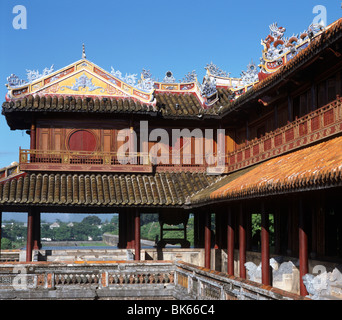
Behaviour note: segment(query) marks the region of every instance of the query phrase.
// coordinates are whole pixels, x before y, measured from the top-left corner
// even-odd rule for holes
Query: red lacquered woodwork
[[[95,151],[97,146],[96,139],[94,135],[94,134],[87,130],[77,130],[71,134],[69,138],[68,145],[70,151]]]

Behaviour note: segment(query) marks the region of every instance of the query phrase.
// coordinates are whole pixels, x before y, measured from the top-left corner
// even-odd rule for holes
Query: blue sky
[[[26,80],[26,69],[41,70],[54,64],[55,71],[81,58],[82,50],[82,43],[85,43],[87,58],[109,72],[112,66],[124,73],[140,73],[143,68],[149,69],[154,77],[162,79],[166,71],[171,70],[177,80],[183,78],[189,71],[196,70],[200,81],[205,73],[204,67],[211,61],[233,76],[239,76],[251,60],[257,63],[261,55],[260,40],[268,35],[268,26],[274,22],[288,29],[285,35],[302,32],[311,24],[315,16],[312,11],[316,5],[324,5],[327,10],[328,25],[342,16],[341,1],[331,0],[272,1],[190,0],[157,1],[153,0],[113,1],[98,0],[94,1],[66,0],[0,0],[0,38],[2,42],[0,53],[0,95],[4,102],[6,91],[6,79],[12,72]],[[18,147],[29,148],[29,138],[24,131],[10,131],[6,123],[4,116],[0,115],[0,167],[8,165],[13,161],[18,161]],[[24,5],[27,10],[27,30],[15,30],[11,24],[16,15],[12,12],[15,5]]]

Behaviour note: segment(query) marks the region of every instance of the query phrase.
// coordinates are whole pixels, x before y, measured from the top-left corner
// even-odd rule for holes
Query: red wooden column
[[[205,268],[206,268],[210,269],[210,265],[211,243],[211,216],[210,212],[206,212],[205,215]]]
[[[26,262],[31,262],[32,260],[33,239],[33,231],[34,217],[34,213],[32,209],[30,209],[28,213],[27,228],[27,236],[26,255]]]
[[[141,260],[141,256],[140,253],[141,249],[140,225],[140,213],[138,209],[136,209],[135,214],[135,220],[134,218],[135,225],[135,260]]]
[[[227,273],[230,275],[234,275],[234,232],[235,230],[234,225],[232,208],[230,206],[228,209],[227,235],[227,256],[228,254],[227,263]]]
[[[41,221],[40,217],[40,213],[39,211],[35,211],[33,212],[34,216],[33,235],[33,250],[39,250],[41,247],[41,239],[40,221]]]
[[[264,204],[262,201],[261,208],[261,252],[262,274],[262,283],[265,285],[270,285],[270,266],[269,262],[270,258],[269,247],[269,217],[268,213],[266,213]]]
[[[221,239],[222,233],[221,216],[217,214],[217,211],[215,214],[215,224],[216,228],[215,237],[215,241],[214,248],[217,249],[222,248],[222,243]]]
[[[239,276],[244,279],[246,279],[246,269],[245,265],[246,261],[246,230],[244,213],[243,206],[244,205],[240,204],[239,211],[239,254],[240,274]]]
[[[303,280],[303,276],[308,273],[308,239],[306,227],[305,223],[305,219],[302,202],[302,199],[299,199],[299,260],[300,282],[300,295],[303,296],[309,295],[304,284]]]
[[[129,249],[134,249],[134,226],[135,228],[134,219],[134,213],[131,209],[127,209],[126,213],[125,211],[127,218],[127,222],[126,226],[127,230],[127,244],[126,248]]]
[[[30,149],[36,149],[36,127],[33,121],[31,125],[30,136]]]

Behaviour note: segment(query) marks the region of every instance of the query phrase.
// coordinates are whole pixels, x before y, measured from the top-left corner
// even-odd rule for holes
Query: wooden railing
[[[158,171],[164,171],[171,167],[176,170],[197,170],[204,171],[208,166],[205,159],[199,161],[197,156],[190,154],[185,154],[173,156],[155,158],[147,153],[133,152],[128,154],[104,152],[68,151],[21,149],[19,150],[20,169],[29,171],[34,170],[49,171],[53,170],[76,171],[96,171],[103,170],[115,172],[121,172],[127,170],[131,172],[151,172],[153,163],[158,167]]]
[[[337,97],[335,101],[300,118],[274,131],[268,133],[263,137],[249,141],[247,145],[231,153],[228,153],[225,160],[226,168],[226,172],[230,172],[261,162],[307,145],[309,145],[342,132],[342,98]]]
[[[126,154],[105,152],[71,151],[42,150],[34,149],[20,149],[20,164],[28,163],[32,163],[73,164],[88,164],[115,165],[119,164],[144,165],[150,165],[150,161],[146,154],[138,153],[138,152]],[[143,161],[143,159],[146,155],[146,161]]]
[[[68,151],[64,151],[28,149],[20,149],[19,161],[20,169],[29,171],[31,170],[50,171],[54,170],[75,171],[107,171],[118,172],[122,171],[139,172],[152,172],[152,165],[147,155],[138,152],[134,153],[125,154],[105,152]]]

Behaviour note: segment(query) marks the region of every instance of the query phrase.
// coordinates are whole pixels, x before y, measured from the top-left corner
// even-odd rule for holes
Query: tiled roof
[[[152,112],[154,108],[150,105],[141,103],[140,101],[129,98],[125,99],[107,98],[98,99],[100,97],[83,97],[71,96],[69,97],[48,95],[42,96],[36,95],[34,98],[32,94],[17,101],[5,102],[3,104],[3,112],[16,111],[47,112],[45,111],[56,112],[74,112],[107,113],[129,113],[134,112],[141,113]]]
[[[68,174],[58,173],[54,174],[34,173],[26,173],[13,179],[8,179],[0,184],[0,205],[40,205],[53,206],[57,205],[66,206],[128,206],[132,205],[147,206],[179,206],[183,205],[187,198],[199,190],[208,186],[216,181],[217,177],[208,175],[204,173],[192,173],[188,172],[174,173],[166,172],[168,173],[142,174]]]
[[[341,136],[325,142],[267,161],[247,171],[243,170],[228,176],[215,184],[191,197],[190,200],[191,204],[222,200],[230,200],[248,198],[259,196],[286,193],[293,191],[301,191],[338,186],[342,186],[342,136]]]
[[[218,97],[218,101],[211,106],[209,108],[205,109],[195,95],[187,93],[188,94],[162,93],[156,93],[157,107],[160,111],[164,117],[188,117],[209,116],[213,116],[217,115],[219,110],[221,106],[224,106],[230,103],[230,97],[231,93],[230,90],[223,88],[217,88]]]
[[[202,104],[198,99],[195,94],[187,93],[167,93],[157,92],[156,97],[157,103],[156,107],[148,104],[143,104],[139,101],[131,98],[119,99],[115,98],[83,97],[72,96],[68,97],[48,95],[46,96],[30,95],[19,100],[10,102],[4,102],[2,108],[4,114],[17,111],[36,112],[73,112],[96,113],[118,113],[155,114],[159,111],[162,116],[169,117],[197,117],[200,115],[208,114],[213,115],[217,114],[218,108],[222,105],[229,103],[229,96],[230,92],[228,89],[218,88],[218,95],[219,99],[214,105],[207,109],[203,108]]]
[[[243,169],[221,177],[218,181],[211,185],[197,192],[192,196],[190,197],[186,203],[187,205],[191,204],[201,203],[212,200],[210,198],[211,193],[222,187],[226,185],[230,182],[234,180],[243,175],[251,170],[256,167],[255,165],[248,168]]]

